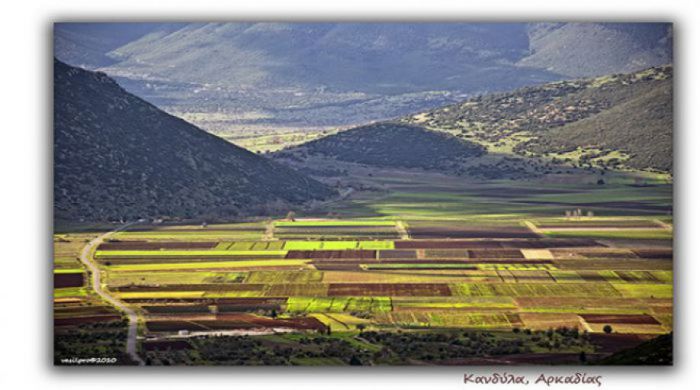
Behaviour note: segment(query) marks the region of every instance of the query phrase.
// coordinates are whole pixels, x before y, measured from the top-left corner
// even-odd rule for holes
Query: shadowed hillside
[[[389,122],[385,123],[360,127],[345,131],[303,144],[302,146],[285,150],[275,155],[281,157],[300,155],[320,155],[342,161],[385,167],[421,168],[426,169],[440,169],[457,162],[480,156],[485,152],[482,146],[442,133],[428,130],[419,126],[409,125]]]
[[[673,365],[673,334],[669,333],[657,337],[643,343],[636,347],[618,352],[593,364],[601,365]]]
[[[329,188],[297,172],[224,141],[178,118],[169,115],[125,91],[106,75],[72,67],[54,60],[54,179],[55,215],[57,219],[76,220],[114,220],[161,215],[187,217],[215,213],[220,216],[262,211],[288,203],[299,203],[333,195]]]

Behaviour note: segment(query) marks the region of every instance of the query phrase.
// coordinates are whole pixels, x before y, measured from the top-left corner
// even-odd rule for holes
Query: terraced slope
[[[234,215],[244,212],[260,212],[271,207],[292,203],[296,204],[333,195],[333,191],[326,186],[293,170],[233,145],[159,109],[124,90],[106,75],[72,67],[55,60],[54,65],[54,189],[55,215],[57,219],[104,221],[163,215],[185,217],[212,214],[219,216]]]

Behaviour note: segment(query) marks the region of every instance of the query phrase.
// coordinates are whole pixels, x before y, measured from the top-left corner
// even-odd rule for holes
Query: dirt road
[[[138,315],[135,311],[103,289],[101,282],[101,275],[100,270],[93,258],[94,249],[98,247],[104,240],[112,234],[133,225],[133,222],[120,226],[119,228],[103,234],[89,242],[83,249],[80,255],[81,262],[89,269],[92,276],[91,281],[92,289],[105,300],[127,315],[129,323],[128,327],[127,344],[127,352],[134,361],[141,365],[146,365],[137,352]]]

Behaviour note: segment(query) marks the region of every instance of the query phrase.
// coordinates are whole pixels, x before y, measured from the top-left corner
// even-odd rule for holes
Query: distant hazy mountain
[[[55,217],[60,220],[89,220],[100,221],[164,215],[186,217],[213,215],[222,216],[259,212],[265,209],[327,197],[333,193],[329,188],[295,171],[235,146],[180,119],[169,115],[141,99],[126,92],[106,75],[75,68],[54,60],[54,187]]]
[[[582,75],[594,75],[636,70],[671,62],[671,24],[641,24],[407,23],[195,23],[184,25],[109,25],[114,33],[62,23],[56,26],[56,57],[73,64],[93,64],[117,79],[128,90],[177,115],[191,114],[191,119],[212,131],[224,131],[247,126],[296,127],[348,125],[389,118],[458,101],[477,93],[499,91]],[[104,55],[110,62],[84,59]],[[95,41],[109,43],[98,46]]]
[[[141,23],[56,23],[54,33],[54,50],[56,57],[76,66],[95,68],[115,64],[115,60],[108,56],[111,51],[138,39],[147,34],[154,31],[167,31],[180,28],[185,24]]]
[[[673,56],[672,49],[673,43],[672,28],[671,24],[655,23],[610,23],[606,24],[592,23],[539,23],[528,26],[531,53],[519,61],[520,65],[541,68],[560,74],[572,77],[587,77],[607,74],[632,72],[657,65],[672,63]]]

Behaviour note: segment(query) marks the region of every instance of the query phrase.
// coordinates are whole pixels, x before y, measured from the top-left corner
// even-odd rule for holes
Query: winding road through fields
[[[126,314],[129,322],[127,340],[127,352],[134,361],[141,365],[146,365],[137,352],[138,318],[138,314],[124,303],[111,295],[107,291],[103,289],[101,282],[101,273],[99,268],[93,258],[93,250],[99,246],[107,237],[136,223],[135,221],[121,226],[116,229],[103,234],[90,241],[83,249],[80,255],[80,260],[90,271],[92,276],[91,281],[92,289],[105,300]]]

